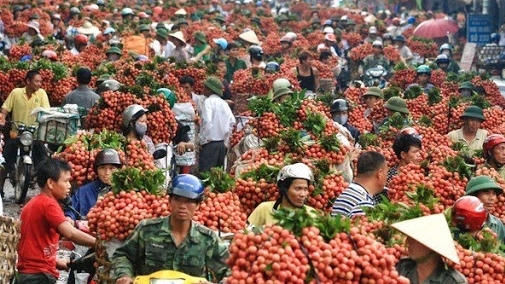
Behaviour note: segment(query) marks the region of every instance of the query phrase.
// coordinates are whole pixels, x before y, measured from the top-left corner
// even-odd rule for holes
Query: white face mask
[[[449,50],[445,50],[441,53],[447,55],[449,58],[451,54],[451,51]]]
[[[347,124],[346,123],[348,119],[348,116],[349,115],[345,114],[340,115],[336,114],[332,116],[333,120],[341,125]]]

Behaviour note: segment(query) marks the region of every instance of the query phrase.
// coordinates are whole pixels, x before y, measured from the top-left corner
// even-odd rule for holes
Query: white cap
[[[334,33],[334,29],[331,27],[326,27],[323,29],[323,33],[328,34],[332,34]]]
[[[370,33],[375,33],[373,34],[377,33],[377,28],[375,26],[371,26],[368,31]]]

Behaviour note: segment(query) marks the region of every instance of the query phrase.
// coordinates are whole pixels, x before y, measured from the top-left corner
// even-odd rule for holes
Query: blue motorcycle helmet
[[[22,56],[20,60],[18,61],[23,62],[27,62],[31,60],[32,59],[32,55],[29,54],[27,55]]]
[[[226,50],[228,45],[228,43],[226,39],[222,38],[216,38],[218,39],[213,39],[214,43],[216,43],[222,50]]]
[[[203,182],[197,177],[190,174],[179,174],[173,179],[172,184],[169,190],[169,196],[177,196],[189,199],[194,201],[199,202],[203,201],[204,197],[204,190],[205,188]]]

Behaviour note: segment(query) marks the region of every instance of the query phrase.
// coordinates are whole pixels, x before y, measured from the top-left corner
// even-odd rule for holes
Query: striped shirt
[[[332,215],[343,215],[348,217],[352,217],[356,215],[364,215],[363,207],[375,207],[375,203],[372,196],[360,185],[356,183],[351,183],[338,197],[335,201],[333,205],[332,211]]]

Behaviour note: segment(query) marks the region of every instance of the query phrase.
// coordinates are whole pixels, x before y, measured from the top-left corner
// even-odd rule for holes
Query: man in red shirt
[[[95,238],[74,228],[67,220],[62,209],[57,201],[63,199],[70,193],[70,187],[71,168],[65,161],[49,158],[41,162],[37,170],[37,183],[40,188],[40,193],[26,204],[21,213],[21,237],[18,246],[18,260],[19,284],[54,284],[59,276],[58,269],[67,269],[67,262],[57,259],[58,244],[60,235],[80,245],[91,246],[95,244]]]

